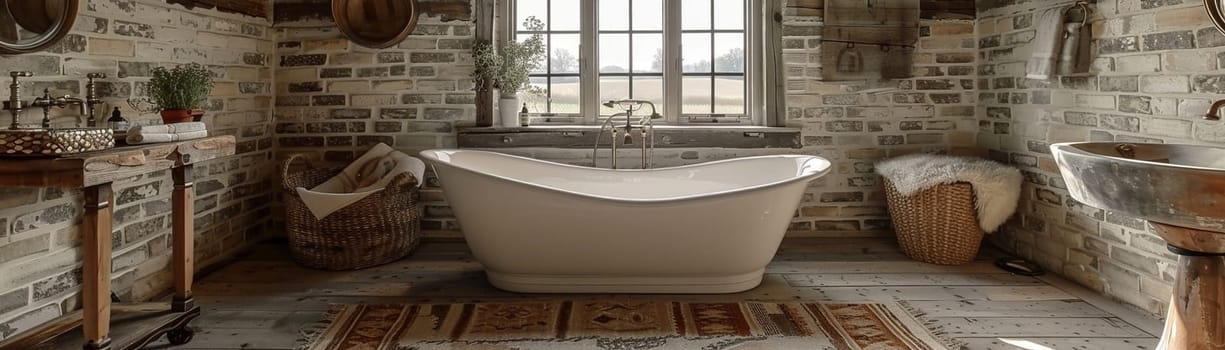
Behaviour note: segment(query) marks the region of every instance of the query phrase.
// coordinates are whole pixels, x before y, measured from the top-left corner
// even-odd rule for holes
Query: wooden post
[[[86,343],[83,347],[87,350],[109,350],[111,341],[109,334],[111,304],[110,295],[110,288],[112,240],[112,188],[110,182],[84,188],[85,205],[83,243],[84,256],[83,269],[83,327]]]
[[[191,289],[194,272],[194,228],[193,189],[194,185],[192,171],[194,167],[190,164],[173,168],[172,173],[174,188],[172,197],[173,243],[173,271],[175,275],[174,286],[175,292],[172,304],[172,311],[179,312],[185,312],[191,309],[194,303]]]
[[[477,0],[475,7],[476,28],[475,39],[490,41],[494,40],[495,0]],[[485,84],[485,86],[476,86],[476,126],[481,127],[488,127],[494,125],[494,96],[491,84]]]

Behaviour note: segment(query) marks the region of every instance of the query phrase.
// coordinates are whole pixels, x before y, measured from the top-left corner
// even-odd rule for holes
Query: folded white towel
[[[183,133],[201,131],[206,130],[206,125],[202,122],[188,122],[182,123],[157,125],[135,126],[129,129],[129,133],[167,134]]]
[[[208,136],[208,130],[195,131],[180,133],[147,133],[133,132],[129,131],[126,138],[128,144],[160,143],[182,141],[203,138]]]
[[[317,219],[322,219],[338,210],[357,202],[385,188],[398,176],[407,173],[415,177],[417,186],[422,186],[426,164],[420,160],[393,149],[388,145],[380,143],[353,162],[338,175],[321,184],[310,189],[299,187],[296,190],[303,202]]]
[[[1063,22],[1064,13],[1070,6],[1059,6],[1043,10],[1034,22],[1034,26],[1037,30],[1033,45],[1033,52],[1027,63],[1026,70],[1026,77],[1032,79],[1046,80],[1051,78],[1056,69],[1056,63],[1063,40],[1065,29]]]

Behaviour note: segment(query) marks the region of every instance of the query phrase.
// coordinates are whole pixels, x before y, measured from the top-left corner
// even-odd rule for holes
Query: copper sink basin
[[[1193,145],[1100,142],[1064,143],[1052,145],[1051,150],[1073,198],[1085,204],[1158,223],[1225,234],[1225,148]]]

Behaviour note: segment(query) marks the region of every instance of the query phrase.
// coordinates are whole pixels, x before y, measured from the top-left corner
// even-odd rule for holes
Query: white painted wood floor
[[[900,300],[924,312],[950,336],[963,340],[970,349],[1102,349],[1106,350],[1153,349],[1163,325],[1157,319],[1054,276],[1035,278],[1011,275],[990,264],[996,254],[984,252],[979,260],[964,266],[948,267],[915,262],[902,255],[893,241],[885,239],[787,239],[769,268],[763,285],[748,292],[731,295],[642,295],[636,297],[684,300],[760,300],[853,301]],[[199,330],[193,342],[176,348],[161,341],[149,349],[295,349],[301,328],[322,318],[330,303],[398,303],[428,301],[454,301],[520,298],[557,298],[557,295],[526,295],[500,291],[487,284],[480,267],[462,243],[432,242],[423,244],[413,256],[395,263],[354,272],[330,272],[305,269],[290,261],[284,243],[263,243],[242,259],[204,277],[194,287],[204,314],[192,324]],[[599,297],[590,295],[572,295],[576,299]]]

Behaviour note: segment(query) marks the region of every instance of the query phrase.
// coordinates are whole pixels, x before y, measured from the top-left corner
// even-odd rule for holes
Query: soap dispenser
[[[123,118],[120,111],[118,107],[114,107],[110,117],[106,121],[108,126],[113,132],[117,134],[122,133],[126,133],[129,127],[129,122]]]

